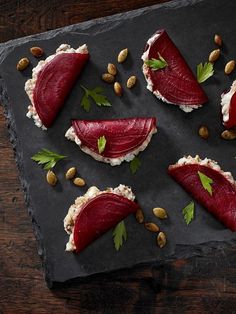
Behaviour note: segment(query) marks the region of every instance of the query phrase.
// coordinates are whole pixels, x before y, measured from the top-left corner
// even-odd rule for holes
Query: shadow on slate
[[[211,79],[203,85],[210,100],[206,105],[190,114],[186,114],[174,106],[159,102],[146,88],[146,84],[141,69],[142,63],[140,58],[147,39],[159,28],[165,28],[184,56],[194,72],[198,63],[207,61],[209,51],[214,50],[213,35],[219,31],[224,41],[228,44],[226,59],[236,55],[236,38],[233,33],[236,16],[236,2],[230,2],[210,0],[206,1],[177,1],[79,24],[41,34],[15,40],[0,45],[1,101],[4,107],[9,127],[10,137],[14,149],[27,204],[32,217],[34,229],[39,245],[39,253],[43,260],[48,286],[76,278],[83,278],[92,275],[149,263],[160,265],[170,260],[205,254],[211,249],[234,243],[236,235],[225,228],[204,209],[200,205],[196,205],[196,217],[189,227],[183,221],[181,210],[192,200],[167,174],[167,166],[174,163],[185,154],[199,155],[217,160],[225,171],[231,170],[235,177],[235,143],[223,141],[219,135],[222,129],[219,104],[221,92],[230,85],[230,79],[223,74],[223,67],[216,70],[215,79]],[[101,190],[109,186],[115,187],[121,183],[132,186],[139,202],[144,210],[146,219],[159,223],[152,213],[152,208],[158,206],[165,207],[169,211],[170,221],[160,223],[161,228],[167,235],[168,243],[164,249],[157,248],[155,237],[136,222],[133,216],[126,218],[128,240],[118,253],[114,248],[111,230],[92,244],[79,255],[64,252],[68,237],[63,228],[63,220],[69,207],[77,196],[82,195],[90,185],[97,185]],[[38,62],[28,53],[31,46],[41,46],[50,56],[61,43],[69,43],[73,48],[87,42],[91,56],[91,60],[79,79],[52,128],[46,132],[34,126],[33,121],[25,117],[29,101],[24,91],[24,84],[28,77],[16,70],[16,62],[23,57],[29,57],[34,67]],[[139,155],[143,166],[135,175],[130,174],[128,162],[116,167],[94,161],[91,157],[81,152],[75,144],[66,140],[63,135],[70,125],[70,118],[94,119],[134,117],[137,116],[156,116],[158,120],[158,132],[146,150]],[[119,79],[124,84],[129,76],[135,74],[138,78],[138,89],[132,91],[126,90],[123,98],[115,97],[111,86],[101,82],[100,77],[109,62],[115,62],[117,54],[123,47],[128,47],[132,58],[130,64],[118,65]],[[59,174],[60,188],[52,189],[45,181],[45,172],[29,158],[43,147],[68,156],[67,160],[57,165],[55,171]],[[90,88],[103,85],[113,106],[109,108],[99,108],[93,105],[90,113],[85,113],[79,104],[83,93],[80,84]],[[79,189],[63,179],[65,170],[72,165],[78,167],[80,176],[86,178],[87,188]],[[208,125],[212,135],[207,142],[198,137],[197,130],[202,123]]]

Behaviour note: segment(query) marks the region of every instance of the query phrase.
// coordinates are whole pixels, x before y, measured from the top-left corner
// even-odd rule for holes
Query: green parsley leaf
[[[146,60],[145,63],[147,65],[155,71],[156,70],[162,69],[168,66],[168,64],[164,58],[159,54],[161,53],[158,53],[159,59],[152,58],[151,60]]]
[[[197,65],[197,80],[200,84],[201,83],[205,81],[212,76],[213,76],[214,73],[213,64],[209,62],[207,64],[207,61],[204,65],[201,63]]]
[[[43,169],[48,170],[54,167],[58,161],[65,158],[67,156],[60,155],[54,152],[50,151],[46,149],[43,149],[37,153],[30,158],[35,161],[40,165],[44,165]]]
[[[111,104],[105,95],[103,95],[103,90],[101,87],[97,87],[91,90],[81,85],[82,88],[84,89],[85,93],[82,99],[81,104],[85,111],[89,112],[91,107],[90,98],[92,98],[95,103],[99,106],[111,106]]]
[[[193,201],[191,202],[184,208],[183,208],[182,212],[184,216],[184,219],[187,225],[189,225],[192,220],[193,220],[194,216],[194,203]]]
[[[208,192],[212,197],[212,188],[211,184],[213,183],[213,180],[204,174],[199,171],[198,170],[198,174],[202,185],[204,189],[208,191]]]
[[[99,136],[97,143],[99,154],[101,154],[105,149],[106,144],[106,140],[105,136],[101,136],[100,138]]]
[[[123,244],[127,239],[127,233],[124,220],[123,222],[122,220],[121,222],[117,224],[113,231],[113,239],[116,250],[118,251]]]
[[[81,105],[87,113],[88,112],[90,111],[91,105],[89,99],[86,94],[85,94],[82,99],[81,104]]]
[[[130,163],[130,169],[133,175],[134,174],[135,174],[141,165],[141,163],[140,159],[136,156]]]

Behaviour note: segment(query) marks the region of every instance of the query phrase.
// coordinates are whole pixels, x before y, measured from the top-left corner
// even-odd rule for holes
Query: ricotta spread
[[[75,203],[71,205],[65,218],[64,219],[64,228],[66,232],[70,235],[68,243],[66,245],[66,251],[72,251],[76,249],[73,238],[73,233],[75,221],[81,209],[85,203],[99,195],[105,193],[113,193],[124,197],[134,202],[135,196],[130,187],[120,184],[119,186],[113,189],[114,188],[108,188],[104,191],[100,191],[97,187],[93,186],[89,188],[87,192],[82,196],[76,198]]]
[[[221,174],[232,184],[236,187],[236,183],[231,173],[232,172],[224,172],[216,161],[206,158],[202,160],[197,154],[195,157],[187,156],[180,158],[176,165],[176,166],[181,165],[179,166],[190,164],[199,164],[205,166],[210,167],[215,170]]]
[[[32,104],[28,106],[28,111],[26,115],[29,118],[33,118],[34,122],[36,126],[45,130],[47,129],[43,124],[35,108],[33,98],[33,94],[37,79],[38,74],[46,64],[53,60],[57,55],[64,53],[74,53],[87,54],[88,50],[86,44],[83,45],[76,49],[70,47],[70,45],[66,44],[61,44],[57,49],[55,54],[51,55],[44,60],[39,61],[37,65],[32,71],[32,78],[26,81],[25,86],[25,91],[27,94]]]
[[[161,34],[159,33],[155,34],[147,41],[148,48],[143,54],[141,58],[143,61],[144,62],[142,68],[143,73],[145,78],[147,82],[147,89],[153,93],[156,97],[164,102],[169,103],[167,104],[172,104],[176,105],[176,104],[169,101],[157,90],[153,90],[153,84],[149,74],[149,68],[145,63],[149,58],[149,54],[150,48],[153,43],[157,39],[159,38]],[[198,105],[178,105],[180,109],[187,113],[188,113],[202,106]]]
[[[148,145],[152,137],[152,135],[156,133],[157,131],[156,127],[152,129],[152,130],[148,135],[146,139],[142,144],[142,145],[137,148],[131,152],[125,155],[118,158],[111,158],[105,157],[96,153],[87,147],[82,145],[81,141],[75,132],[73,127],[70,127],[67,131],[65,135],[66,138],[70,140],[75,142],[76,144],[80,146],[81,150],[88,154],[92,156],[95,160],[100,161],[107,163],[108,163],[112,166],[120,165],[123,161],[125,161],[129,162],[134,159],[135,156],[140,152],[144,150]]]
[[[221,96],[221,104],[222,108],[223,122],[227,122],[229,119],[229,112],[231,99],[234,94],[235,94],[236,90],[236,79],[232,84],[229,92],[225,93],[224,92]]]

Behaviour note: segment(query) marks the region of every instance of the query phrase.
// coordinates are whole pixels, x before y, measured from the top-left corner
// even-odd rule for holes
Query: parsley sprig
[[[99,136],[97,143],[99,153],[100,155],[103,151],[104,152],[106,144],[106,140],[105,136],[101,136],[100,138]]]
[[[137,172],[141,165],[141,163],[140,159],[136,156],[134,158],[130,163],[130,169],[132,174],[135,174]]]
[[[99,87],[95,87],[94,89],[89,89],[81,85],[81,86],[85,92],[81,102],[81,105],[87,113],[88,111],[89,113],[91,106],[90,98],[91,99],[97,104],[95,105],[102,106],[111,106],[111,104],[107,98],[103,93],[104,92],[103,88]]]
[[[60,155],[47,149],[44,148],[31,157],[32,160],[36,161],[39,165],[43,165],[43,169],[48,170],[54,167],[58,161],[62,160],[62,159],[66,158],[66,156]]]
[[[207,61],[204,65],[201,63],[197,65],[197,80],[200,84],[201,83],[205,81],[212,76],[213,76],[214,73],[213,64],[209,62],[207,64]]]
[[[195,210],[194,206],[195,206],[193,201],[192,201],[184,208],[183,208],[182,212],[184,216],[184,219],[187,225],[189,225],[192,220],[193,220],[194,216],[194,212]]]
[[[125,223],[123,220],[121,222],[117,224],[113,231],[113,239],[116,250],[118,251],[127,239],[127,233]]]
[[[156,70],[162,69],[168,66],[168,64],[164,58],[159,54],[161,53],[158,53],[159,58],[158,59],[152,58],[150,60],[146,60],[145,63],[148,66],[153,70],[155,71]]]
[[[212,186],[211,186],[213,182],[213,180],[204,174],[202,172],[198,171],[198,175],[200,179],[202,185],[205,190],[207,190],[207,191],[212,197]]]

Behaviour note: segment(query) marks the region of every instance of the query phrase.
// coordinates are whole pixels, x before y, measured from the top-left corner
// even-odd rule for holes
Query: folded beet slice
[[[81,149],[92,156],[96,159],[101,161],[120,164],[128,156],[129,162],[140,151],[144,150],[150,141],[153,133],[156,133],[156,120],[155,116],[150,118],[131,118],[107,120],[72,120],[72,127],[73,130],[69,129],[66,134],[67,138],[74,140],[80,145]],[[100,154],[98,148],[98,139],[103,136],[105,136],[106,142],[105,150]],[[75,134],[73,139],[70,134]]]
[[[77,78],[81,72],[88,59],[88,54],[68,53],[64,53],[55,57],[52,61],[45,65],[41,71],[39,72],[34,91],[33,98],[35,107],[38,114],[41,120],[46,127],[50,127],[57,115],[59,111],[64,104],[66,98],[70,92]]]
[[[147,138],[150,132],[154,129],[156,129],[156,118],[126,118],[128,119],[104,120],[73,120],[72,123],[74,129],[82,144],[90,148],[94,152],[98,153],[97,141],[100,136],[105,136],[106,140],[106,147],[103,153],[102,153],[104,157],[115,158],[126,155],[142,145]]]
[[[27,114],[28,117],[33,117],[37,126],[47,128],[51,126],[57,115],[64,103],[77,79],[88,60],[89,56],[86,45],[84,45],[75,50],[68,45],[64,44],[59,47],[54,55],[50,56],[45,60],[39,62],[37,66],[33,70],[32,78],[27,81],[25,85],[25,89],[32,103]]]
[[[73,238],[77,253],[81,252],[81,251],[107,231],[112,228],[116,226],[121,220],[125,219],[128,215],[137,211],[138,205],[134,202],[125,197],[112,193],[102,193],[88,201],[81,209],[75,221],[73,233]]]
[[[227,227],[233,231],[236,231],[236,184],[231,174],[227,172],[222,171],[217,163],[208,159],[202,160],[195,158],[189,156],[186,161],[169,166],[168,173],[189,193],[203,206]],[[211,196],[207,190],[205,190],[199,178],[198,171],[202,173],[213,180],[212,187],[212,194]]]
[[[221,102],[223,119],[223,123],[225,127],[225,128],[229,129],[235,127],[236,125],[236,79],[232,84],[232,85],[229,91],[224,92],[221,96]]]
[[[207,97],[204,91],[196,79],[193,73],[178,49],[170,38],[165,30],[158,30],[148,41],[142,58],[144,62],[143,71],[148,84],[147,88],[151,90],[157,97],[168,103],[179,105],[182,110],[189,112],[193,109],[198,107],[208,101]],[[159,58],[159,55],[164,58],[168,65],[164,69],[154,70],[145,64],[145,61]]]

